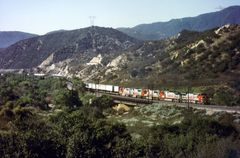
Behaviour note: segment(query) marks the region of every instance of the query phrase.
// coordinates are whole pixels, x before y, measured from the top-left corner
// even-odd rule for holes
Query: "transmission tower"
[[[96,51],[96,46],[95,33],[94,20],[97,18],[94,16],[89,16],[90,24],[91,27],[90,32],[92,39],[92,43],[93,51]]]
[[[94,26],[94,20],[97,18],[94,16],[89,16],[90,21],[90,25],[93,26]]]

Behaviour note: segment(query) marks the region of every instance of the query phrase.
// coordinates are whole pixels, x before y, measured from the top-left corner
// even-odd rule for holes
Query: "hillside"
[[[194,81],[206,84],[211,81],[216,83],[228,81],[240,81],[240,64],[240,25],[225,25],[225,26],[203,32],[183,31],[176,37],[165,40],[150,42],[145,42],[144,44],[136,46],[114,59],[105,69],[101,71],[102,78],[102,82],[107,82],[118,83],[126,85],[139,86],[158,85],[159,87],[168,83],[172,83],[175,85],[186,83],[185,81]]]
[[[133,45],[139,42],[139,41],[126,35],[119,31],[115,30],[111,28],[93,27],[89,27],[87,28],[69,31],[59,32],[49,34],[21,41],[9,47],[2,51],[0,55],[0,68],[5,69],[30,69],[34,68],[36,72],[47,73],[59,73],[63,75],[73,74],[77,75],[82,70],[85,68],[90,70],[97,65],[104,65],[108,63],[108,61],[117,56],[121,52],[127,49]],[[89,73],[86,75],[89,76]]]
[[[107,28],[96,27],[55,33],[21,41],[1,51],[0,56],[0,69],[32,69],[34,73],[57,74],[65,76],[76,76],[86,81],[111,83],[118,84],[136,86],[145,86],[154,85],[160,87],[167,84],[178,85],[186,85],[190,79],[192,84],[199,85],[205,84],[207,85],[218,82],[223,82],[234,81],[234,85],[238,85],[240,73],[239,69],[240,57],[240,41],[238,37],[240,36],[240,25],[225,25],[225,26],[202,32],[188,31],[184,29],[179,35],[165,40],[148,42],[140,42],[116,30]]]
[[[3,31],[1,32],[0,33],[0,48],[5,48],[21,40],[34,37],[38,35],[23,32],[13,31]]]
[[[200,15],[196,17],[190,17],[179,19],[173,19],[167,22],[158,22],[150,24],[143,24],[136,26],[132,28],[120,28],[117,30],[119,30],[129,35],[138,39],[145,40],[157,40],[170,37],[175,35],[185,29],[190,30],[198,31],[202,31],[222,26],[226,24],[240,24],[240,6],[233,6],[219,11]]]

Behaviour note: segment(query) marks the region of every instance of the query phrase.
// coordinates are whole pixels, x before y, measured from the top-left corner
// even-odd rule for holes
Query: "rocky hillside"
[[[87,70],[98,65],[106,65],[111,59],[116,57],[119,53],[125,50],[139,42],[139,41],[126,35],[119,31],[110,28],[92,27],[82,29],[70,31],[58,32],[45,35],[21,41],[7,48],[0,53],[0,69],[30,69],[34,68],[36,72],[47,73],[56,73],[64,75],[72,74],[79,75],[80,71],[84,69]]]
[[[225,26],[207,31],[203,32],[183,31],[176,37],[165,40],[150,42],[146,42],[131,49],[120,55],[116,58],[107,66],[105,71],[102,70],[102,81],[116,83],[135,85],[139,85],[162,84],[171,82],[175,84],[179,84],[183,81],[196,81],[203,82],[206,80],[214,79],[214,82],[222,81],[224,82],[229,80],[240,81],[240,29],[240,25],[225,25]]]
[[[240,25],[224,25],[224,26],[203,32],[197,32],[184,30],[176,36],[165,40],[146,42],[140,42],[116,30],[108,28],[94,27],[70,31],[60,32],[21,41],[5,49],[0,52],[0,69],[32,69],[35,73],[56,74],[67,76],[76,76],[88,82],[99,82],[123,85],[141,86],[175,84],[173,85],[188,84],[188,83],[205,84],[232,81],[238,85],[240,81]]]
[[[174,19],[167,22],[158,22],[150,24],[142,24],[132,28],[119,28],[119,30],[129,35],[138,39],[145,40],[157,40],[169,37],[175,35],[185,29],[190,30],[198,31],[202,31],[222,26],[226,24],[240,24],[240,6],[234,6],[227,8],[217,12],[209,13],[197,16],[198,17],[190,17],[179,19]]]
[[[11,31],[2,31],[4,32],[0,32],[0,48],[5,48],[21,40],[34,37],[38,35],[26,33],[25,32]]]

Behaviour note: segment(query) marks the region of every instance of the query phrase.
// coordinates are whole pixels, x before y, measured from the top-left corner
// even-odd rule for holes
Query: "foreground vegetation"
[[[127,114],[116,112],[111,109],[114,104],[112,99],[106,96],[96,98],[85,90],[83,83],[76,79],[71,80],[72,87],[69,88],[69,81],[62,78],[36,78],[19,75],[8,75],[0,78],[0,153],[1,157],[85,157],[190,157],[239,157],[240,141],[240,135],[239,124],[234,123],[235,116],[228,114],[221,114],[208,116],[201,112],[190,109],[181,109],[173,107],[167,108],[154,106],[154,110],[145,107],[138,109],[133,109]],[[134,117],[138,117],[142,123],[130,124],[125,119]],[[151,118],[154,123],[147,123]],[[155,120],[152,115],[156,115]]]

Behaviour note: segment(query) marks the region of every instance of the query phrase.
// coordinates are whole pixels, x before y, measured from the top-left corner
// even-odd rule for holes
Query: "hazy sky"
[[[234,5],[240,5],[240,0],[0,0],[0,31],[23,31],[32,33],[43,34],[50,31],[62,29],[68,29],[66,30],[82,28],[90,25],[89,16],[96,16],[95,25],[109,27],[132,27],[139,24],[156,22],[161,21],[167,21],[174,18],[179,18],[199,15],[199,14],[217,11],[222,8]]]

